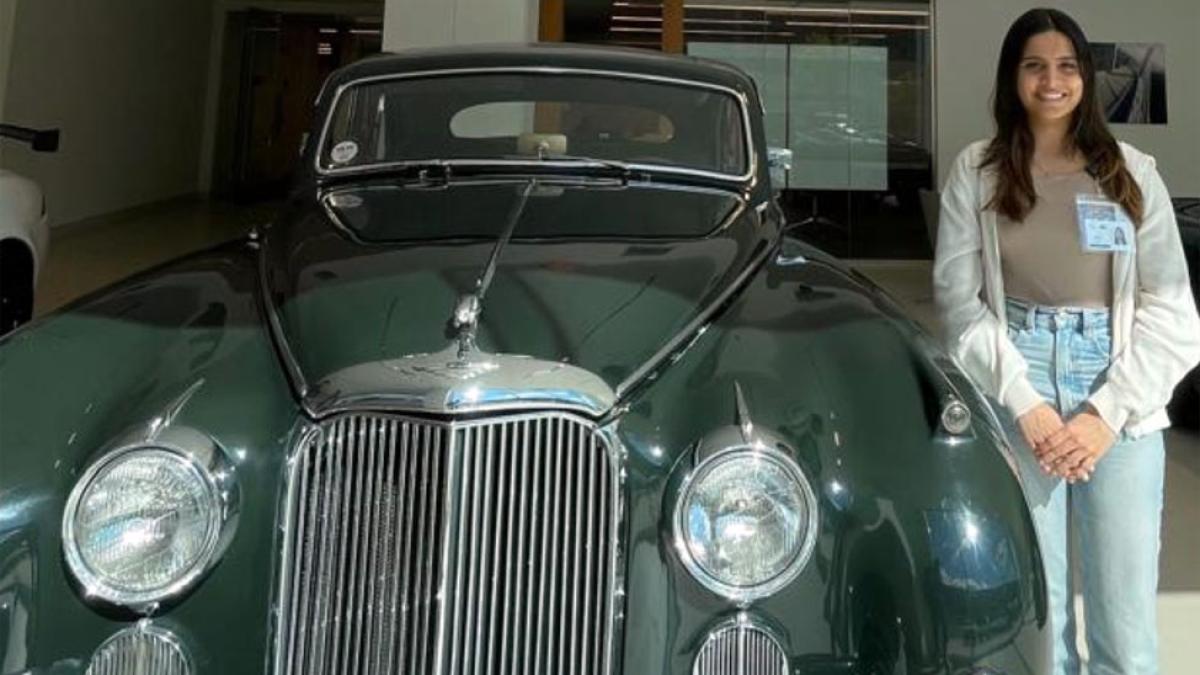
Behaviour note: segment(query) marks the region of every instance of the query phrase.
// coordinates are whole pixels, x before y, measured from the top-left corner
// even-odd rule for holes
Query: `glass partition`
[[[768,145],[792,149],[793,169],[779,177],[780,199],[790,219],[809,223],[797,231],[799,236],[839,256],[854,258],[931,258],[929,230],[936,221],[933,163],[931,0],[849,1],[710,0],[685,5],[684,34],[687,54],[734,63],[754,78],[763,98]],[[655,0],[613,0],[605,12],[566,14],[566,39],[657,48],[662,39],[661,4]]]

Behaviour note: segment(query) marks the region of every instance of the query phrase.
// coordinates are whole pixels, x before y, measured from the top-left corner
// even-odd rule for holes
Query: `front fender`
[[[688,673],[698,646],[717,620],[744,611],[776,626],[796,672],[954,672],[989,664],[1006,673],[1040,673],[1048,660],[1048,629],[1039,550],[1020,486],[977,399],[965,397],[975,415],[975,436],[951,440],[937,432],[942,398],[956,392],[955,377],[937,366],[917,329],[885,299],[835,265],[791,254],[768,264],[727,309],[677,360],[631,399],[618,431],[629,453],[629,565],[627,571],[625,672]],[[766,428],[786,442],[818,494],[820,521],[816,552],[799,578],[774,596],[741,607],[708,591],[690,576],[673,551],[671,521],[678,474],[694,464],[690,452],[705,435],[735,422],[735,385],[743,390],[755,428]]]
[[[253,247],[237,242],[173,263],[96,294],[0,340],[0,599],[15,599],[0,605],[0,660],[5,672],[71,672],[72,664],[84,668],[93,651],[112,634],[131,625],[136,618],[89,605],[72,587],[61,555],[61,520],[68,493],[97,453],[119,435],[162,417],[167,406],[185,400],[172,422],[208,433],[230,458],[243,495],[238,531],[218,567],[184,601],[154,618],[209,647],[193,654],[202,672],[261,672],[245,665],[265,663],[270,607],[271,562],[274,549],[276,495],[289,436],[298,413],[259,313]]]

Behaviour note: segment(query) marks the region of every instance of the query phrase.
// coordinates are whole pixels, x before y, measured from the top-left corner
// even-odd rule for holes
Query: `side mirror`
[[[768,147],[767,154],[767,160],[773,189],[776,193],[786,185],[786,175],[787,171],[791,170],[793,161],[793,153],[790,148],[776,147]]]
[[[793,163],[793,152],[790,148],[778,147],[768,147],[767,155],[768,157],[768,166],[772,169],[791,170]]]

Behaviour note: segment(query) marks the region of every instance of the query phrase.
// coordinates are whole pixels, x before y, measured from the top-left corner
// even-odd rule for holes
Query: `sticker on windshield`
[[[331,152],[331,158],[334,163],[341,164],[348,163],[356,157],[359,149],[357,144],[353,141],[343,141],[334,146]]]

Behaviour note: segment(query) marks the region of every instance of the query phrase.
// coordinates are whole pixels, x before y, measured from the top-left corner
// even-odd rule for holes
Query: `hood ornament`
[[[501,252],[510,240],[529,199],[539,183],[536,179],[530,179],[522,190],[511,211],[505,226],[490,254],[488,261],[476,281],[474,291],[459,298],[449,322],[449,331],[457,343],[459,361],[466,362],[476,349],[476,338],[479,317],[482,312],[484,298],[494,276]]]
[[[479,316],[482,310],[482,301],[479,295],[472,293],[460,297],[457,303],[451,318],[451,327],[457,343],[457,355],[459,361],[466,361],[477,348],[475,342]]]

